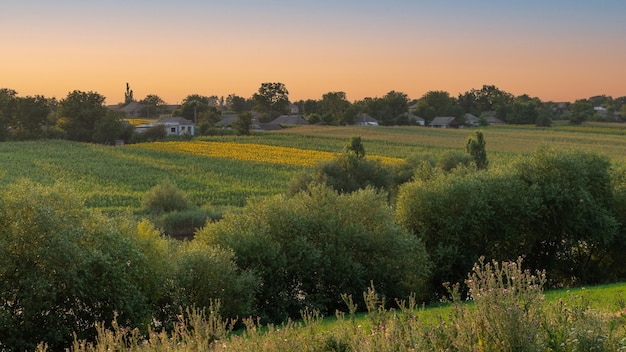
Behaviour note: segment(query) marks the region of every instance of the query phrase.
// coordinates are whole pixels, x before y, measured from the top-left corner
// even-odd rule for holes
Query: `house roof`
[[[435,117],[431,123],[428,125],[433,126],[445,126],[456,125],[458,124],[455,119],[454,117]]]
[[[121,111],[128,112],[132,112],[142,110],[145,106],[145,105],[135,101],[132,101],[125,106],[120,109]]]
[[[366,113],[359,113],[355,118],[354,122],[357,123],[377,123],[378,121]]]
[[[194,125],[194,123],[182,117],[164,117],[166,118],[162,118],[155,123],[160,124],[167,124],[167,123],[183,125]]]
[[[499,119],[494,116],[486,116],[485,119],[486,120],[488,124],[502,124],[505,122]]]
[[[425,121],[424,119],[410,112],[406,112],[402,114],[405,116],[406,116],[409,121],[413,121],[417,122],[421,121]]]
[[[281,115],[275,119],[270,122],[272,124],[309,124],[308,122],[303,116],[299,115]]]
[[[218,125],[227,126],[232,125],[232,123],[238,119],[238,115],[234,114],[226,114],[228,115],[223,115],[223,116],[222,120],[219,121],[215,124]]]

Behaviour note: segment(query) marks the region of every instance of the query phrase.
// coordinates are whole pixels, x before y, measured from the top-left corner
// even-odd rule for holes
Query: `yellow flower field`
[[[143,143],[131,146],[134,147],[158,151],[163,151],[236,160],[279,164],[308,167],[313,166],[320,161],[329,160],[335,157],[337,153],[301,149],[266,145],[228,142],[184,141],[170,141],[164,142]],[[400,162],[402,159],[386,157],[372,156],[372,158],[380,160],[383,164],[394,164]]]

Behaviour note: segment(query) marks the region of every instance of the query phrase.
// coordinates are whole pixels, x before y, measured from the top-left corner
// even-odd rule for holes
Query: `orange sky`
[[[62,99],[72,90],[95,91],[107,97],[107,105],[123,101],[126,81],[131,84],[136,100],[155,93],[169,103],[179,103],[189,94],[226,96],[232,93],[249,98],[263,82],[283,82],[289,91],[291,100],[318,99],[328,91],[345,91],[350,101],[382,95],[392,90],[408,94],[410,98],[419,98],[429,90],[444,90],[454,96],[485,84],[492,84],[515,95],[528,94],[544,100],[567,101],[603,94],[617,97],[626,95],[626,20],[626,2],[614,0],[586,4],[582,1],[553,1],[548,5],[538,0],[529,0],[515,6],[495,1],[442,1],[434,3],[416,0],[362,1],[328,0],[288,2],[284,0],[255,1],[233,0],[225,4],[209,4],[200,0],[162,1],[135,0],[131,2],[116,0],[93,4],[88,1],[64,0],[52,3],[42,0],[22,0],[18,4],[0,4],[0,86],[16,90],[20,96],[39,94]]]

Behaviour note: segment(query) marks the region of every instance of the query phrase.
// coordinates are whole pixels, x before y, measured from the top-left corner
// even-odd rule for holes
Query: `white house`
[[[139,132],[142,132],[149,128],[153,127],[157,125],[162,125],[164,126],[168,136],[171,135],[185,135],[183,134],[195,135],[195,124],[192,122],[182,117],[165,117],[153,123],[139,125],[134,128]]]

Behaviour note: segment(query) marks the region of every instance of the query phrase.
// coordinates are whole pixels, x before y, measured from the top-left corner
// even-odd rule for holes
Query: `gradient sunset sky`
[[[417,99],[430,90],[444,90],[454,96],[489,83],[515,95],[528,94],[546,101],[570,101],[602,94],[618,97],[626,95],[626,0],[526,0],[522,1],[494,0],[384,0],[241,0],[215,1],[187,0],[22,0],[0,2],[0,88],[15,89],[20,96],[41,95],[62,99],[72,90],[95,91],[107,97],[107,105],[123,102],[126,81],[130,84],[137,100],[154,93],[170,104],[180,103],[188,94],[227,96],[232,93],[248,98],[265,82],[283,82],[289,91],[290,100],[319,99],[327,92],[344,91],[350,101],[371,97],[381,97],[393,89]]]

